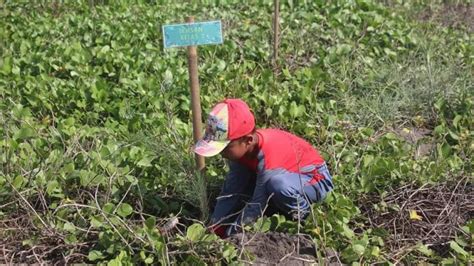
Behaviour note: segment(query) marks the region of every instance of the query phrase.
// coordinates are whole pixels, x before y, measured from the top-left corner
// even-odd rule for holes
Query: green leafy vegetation
[[[281,1],[280,16],[281,36],[277,69],[272,64],[272,1],[222,1],[183,3],[168,1],[117,1],[37,4],[17,1],[0,4],[0,229],[0,245],[4,251],[2,259],[9,262],[82,262],[111,264],[230,264],[248,257],[238,247],[209,233],[204,226],[208,212],[223,180],[226,166],[221,158],[209,160],[205,176],[194,171],[194,162],[186,51],[182,49],[163,50],[161,28],[163,24],[182,22],[187,15],[194,15],[196,21],[221,19],[224,26],[224,44],[217,46],[200,46],[198,50],[202,105],[205,114],[216,101],[228,97],[242,97],[253,109],[259,127],[280,127],[304,137],[319,149],[327,161],[337,188],[322,204],[314,204],[312,214],[301,225],[278,215],[262,218],[246,228],[251,232],[280,232],[310,235],[317,247],[315,256],[319,262],[339,262],[356,264],[421,262],[451,264],[472,264],[474,226],[473,215],[474,90],[473,85],[474,50],[471,1],[341,1]]]

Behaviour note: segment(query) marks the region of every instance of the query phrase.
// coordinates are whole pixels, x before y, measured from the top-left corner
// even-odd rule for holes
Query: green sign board
[[[201,22],[180,24],[166,25],[162,26],[163,33],[163,37],[164,47],[167,48],[187,46],[193,46],[209,44],[220,44],[223,42],[221,21],[209,21],[207,22]]]

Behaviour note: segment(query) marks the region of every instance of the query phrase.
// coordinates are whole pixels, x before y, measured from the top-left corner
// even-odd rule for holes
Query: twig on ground
[[[388,210],[380,213],[370,208],[364,211],[369,218],[367,224],[372,227],[376,227],[383,228],[388,231],[389,235],[385,242],[389,250],[387,257],[391,260],[401,262],[406,255],[410,254],[413,250],[413,246],[420,242],[435,249],[444,249],[451,240],[459,233],[466,234],[459,229],[469,220],[469,215],[474,212],[474,205],[470,203],[474,201],[473,185],[468,182],[469,177],[461,177],[454,182],[448,181],[434,185],[423,185],[419,187],[414,183],[409,184],[390,191],[387,196],[382,199],[389,205],[401,205],[401,207]],[[421,214],[421,220],[411,218],[407,210],[411,210],[416,211]],[[363,203],[366,206],[371,206],[381,200],[377,197]]]
[[[293,255],[296,249],[296,247],[297,246],[293,245],[293,249],[292,251],[281,258],[278,263],[281,263],[282,262],[287,258],[291,256],[292,256],[292,253]],[[299,237],[298,238],[299,240]]]

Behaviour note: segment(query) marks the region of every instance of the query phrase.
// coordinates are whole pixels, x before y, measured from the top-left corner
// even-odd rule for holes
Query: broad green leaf
[[[68,234],[65,239],[65,243],[68,244],[76,244],[78,242],[77,237],[73,234]]]
[[[100,51],[100,53],[108,53],[106,52],[110,51],[110,46],[108,45],[106,45],[102,47]]]
[[[19,189],[22,185],[24,181],[24,177],[21,175],[17,175],[19,176],[16,176],[12,183],[13,186],[17,189]]]
[[[66,173],[72,173],[75,169],[75,167],[74,163],[68,163],[63,167],[63,171]]]
[[[156,224],[156,218],[154,217],[150,217],[145,220],[145,225],[148,229],[153,230],[151,229],[155,228]]]
[[[173,80],[173,76],[172,72],[168,69],[167,69],[164,74],[164,83],[168,85],[171,84],[172,84]]]
[[[459,245],[464,248],[465,247],[466,247],[470,244],[466,242],[463,238],[457,237],[456,237],[454,241]]]
[[[232,259],[237,255],[237,251],[235,247],[232,245],[226,245],[224,248],[222,255],[227,262],[228,262]]]
[[[336,120],[336,117],[332,115],[328,115],[327,118],[327,127],[331,127],[335,124]]]
[[[380,255],[380,248],[376,246],[372,248],[371,255],[375,257],[379,257]]]
[[[365,168],[369,166],[374,159],[374,156],[372,155],[364,155],[363,158],[363,167]]]
[[[11,72],[11,73],[15,75],[19,75],[21,71],[19,67],[17,65],[13,65]]]
[[[154,158],[152,157],[145,157],[141,159],[137,164],[139,166],[147,167],[151,167],[152,165],[151,163]]]
[[[391,57],[395,58],[397,55],[397,53],[392,50],[388,48],[384,48],[384,50],[385,54]]]
[[[459,140],[459,136],[455,133],[453,131],[449,130],[449,135],[450,135],[452,139],[457,140]]]
[[[72,233],[76,231],[76,230],[75,226],[71,223],[69,222],[65,222],[67,223],[64,223],[63,229],[67,231]]]
[[[386,133],[384,136],[385,139],[392,140],[397,140],[399,139],[398,136],[393,133],[389,132],[390,133]]]
[[[13,108],[12,113],[13,114],[15,118],[20,119],[31,117],[31,112],[30,108],[26,107],[23,107],[23,106],[19,104],[14,107],[16,108]]]
[[[460,115],[456,115],[454,119],[453,120],[453,124],[456,128],[457,127],[459,126],[459,122],[462,118],[462,116]]]
[[[206,242],[213,242],[218,240],[219,238],[220,237],[214,234],[205,234],[207,235],[203,235],[205,236],[201,238],[201,241]]]
[[[271,116],[273,112],[274,111],[270,108],[266,108],[265,111],[265,112],[267,116]]]
[[[117,210],[117,214],[123,217],[126,217],[130,215],[133,211],[133,210],[132,206],[127,203],[122,203]]]
[[[349,53],[352,49],[352,47],[350,45],[346,44],[341,44],[337,46],[336,50],[336,54],[339,55],[345,55]]]
[[[352,246],[353,250],[356,254],[360,256],[364,254],[365,250],[365,247],[363,245],[359,244],[356,244]]]
[[[8,57],[3,58],[2,63],[2,72],[7,75],[11,73],[12,69],[12,58],[10,56],[6,56]]]
[[[346,237],[350,239],[354,238],[355,234],[354,234],[353,230],[351,230],[347,224],[343,224],[342,226],[343,230],[343,233]]]
[[[57,180],[51,180],[53,181],[49,181],[47,185],[46,191],[48,195],[52,195],[59,186],[59,184]]]
[[[218,70],[220,71],[224,71],[224,70],[226,67],[226,62],[223,60],[219,60],[218,65]]]
[[[445,133],[446,131],[446,127],[443,125],[438,125],[438,127],[437,125],[433,131],[435,133],[439,135],[441,135]]]
[[[27,126],[24,126],[15,133],[15,139],[19,139],[21,140],[33,137],[37,134],[35,132],[31,127]]]
[[[452,249],[459,254],[463,255],[464,256],[468,256],[468,252],[464,250],[460,245],[459,247],[459,244],[453,240],[451,241],[450,242],[450,248]]]
[[[433,250],[429,249],[426,245],[420,243],[420,244],[417,245],[417,250],[424,254],[424,255],[428,256],[432,256],[433,254]]]
[[[270,230],[271,226],[271,220],[269,218],[265,217],[261,217],[260,220],[261,218],[261,223],[258,229],[259,230],[261,231],[259,232],[266,232]]]
[[[127,265],[131,265],[130,255],[126,251],[122,250],[123,251],[120,251],[119,255],[114,258],[107,263],[108,266],[118,266]]]
[[[115,205],[112,203],[106,203],[103,207],[103,211],[110,214],[114,211]]]
[[[205,232],[205,230],[201,224],[195,223],[188,227],[186,234],[186,237],[190,240],[194,241],[198,241],[202,236]]]
[[[75,125],[76,121],[74,118],[75,117],[70,117],[61,121],[61,124],[66,127],[70,127]]]
[[[95,261],[98,260],[103,259],[105,258],[101,251],[95,250],[91,250],[93,251],[90,251],[88,255],[88,259],[91,261]]]
[[[98,228],[102,227],[105,224],[99,219],[102,219],[102,217],[96,218],[98,217],[93,216],[90,218],[90,222],[93,227]]]
[[[438,156],[440,156],[442,158],[448,158],[452,154],[452,150],[451,146],[447,143],[442,143],[444,144],[437,144],[437,150]]]
[[[278,111],[278,115],[281,117],[283,117],[286,111],[286,108],[282,105],[281,104]]]

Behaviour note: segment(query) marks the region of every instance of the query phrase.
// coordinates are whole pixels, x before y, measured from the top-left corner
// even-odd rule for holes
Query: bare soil
[[[399,136],[409,143],[416,146],[415,153],[414,155],[417,159],[430,154],[435,148],[435,144],[431,136],[432,130],[424,128],[409,127],[411,128],[403,128],[395,129],[394,132]]]
[[[363,202],[361,210],[368,220],[366,227],[384,229],[387,233],[385,242],[390,252],[389,258],[393,260],[399,259],[410,250],[409,247],[421,242],[437,252],[441,256],[445,256],[449,250],[449,242],[457,236],[469,237],[466,232],[462,231],[461,227],[474,218],[474,188],[471,175],[466,177],[456,178],[435,185],[427,183],[423,185],[409,184],[390,191],[382,199],[379,194],[367,202]],[[381,210],[376,210],[371,206],[382,203],[387,207]],[[415,218],[410,215],[416,213]]]
[[[284,233],[272,232],[266,232],[268,233],[242,234],[237,234],[228,238],[229,241],[236,245],[243,254],[242,259],[253,265],[266,265],[270,264],[287,265],[310,265],[315,263],[316,259],[315,255],[316,251],[314,244],[309,237],[302,235],[298,236]]]
[[[422,11],[419,15],[419,19],[423,21],[429,21],[433,22],[438,23],[446,27],[457,29],[467,29],[468,32],[473,33],[474,31],[474,6],[470,3],[444,3],[441,7],[437,8],[428,8]]]

